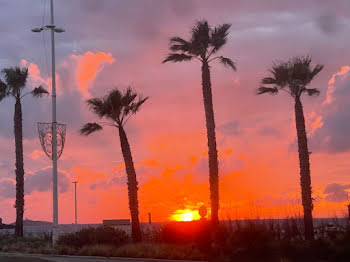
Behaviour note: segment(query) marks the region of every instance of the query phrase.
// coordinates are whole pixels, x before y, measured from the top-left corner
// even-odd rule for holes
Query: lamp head
[[[40,28],[34,28],[30,30],[33,32],[38,33],[42,31],[44,29]]]
[[[65,32],[65,30],[61,28],[56,28],[53,30],[57,33],[61,33]]]

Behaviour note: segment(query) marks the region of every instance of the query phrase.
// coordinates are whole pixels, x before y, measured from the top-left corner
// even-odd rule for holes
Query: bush
[[[209,261],[270,261],[268,262],[278,261],[273,242],[275,233],[270,224],[264,223],[258,220],[246,220],[248,221],[236,222],[234,226],[231,223],[221,224],[215,232],[211,253],[209,255]]]
[[[213,261],[217,262],[222,261],[245,261],[249,262],[254,261],[258,262],[265,261],[272,262],[276,261],[301,262],[311,262],[332,261],[341,262],[350,261],[350,231],[345,232],[340,230],[336,232],[336,239],[325,236],[312,241],[307,241],[303,239],[303,234],[300,220],[294,219],[290,219],[282,221],[256,220],[248,220],[230,223],[222,223],[215,233],[211,252],[208,257],[209,261]]]
[[[189,222],[171,222],[163,225],[160,232],[160,241],[162,242],[174,244],[191,244],[195,243],[201,246],[210,245],[212,231],[211,224],[206,221],[193,221]]]
[[[0,252],[18,252],[33,253],[52,254],[54,251],[51,244],[51,241],[46,240],[46,236],[41,237],[27,236],[26,236],[22,238],[17,238],[15,237],[11,234],[1,234],[0,237]]]
[[[74,233],[70,233],[65,235],[60,236],[57,244],[62,245],[79,248],[89,245],[96,245],[103,244],[117,246],[127,243],[130,241],[129,237],[125,231],[105,226],[101,226],[96,228],[89,227],[91,228],[86,228]]]

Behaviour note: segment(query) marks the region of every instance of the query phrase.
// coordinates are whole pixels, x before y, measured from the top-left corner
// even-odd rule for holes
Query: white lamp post
[[[56,108],[56,89],[55,66],[55,44],[54,37],[55,33],[60,33],[64,32],[64,30],[55,26],[54,21],[53,0],[51,0],[51,7],[50,5],[51,13],[51,19],[50,24],[40,28],[35,28],[31,30],[34,32],[41,32],[44,30],[51,30],[51,42],[52,64],[52,134],[51,132],[52,138],[52,151],[51,151],[53,167],[53,227],[52,232],[53,240],[53,244],[57,243],[58,237],[58,207],[57,172],[57,131]]]

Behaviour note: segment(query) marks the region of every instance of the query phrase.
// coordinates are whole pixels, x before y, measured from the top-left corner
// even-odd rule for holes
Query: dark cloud
[[[10,161],[6,161],[7,160],[3,161],[0,161],[0,169],[8,170],[12,168],[12,163]]]
[[[33,174],[30,174],[26,175],[25,182],[25,192],[26,194],[30,194],[31,192],[36,191],[43,192],[52,190],[52,169],[50,168],[46,168],[48,169],[43,169],[38,171]],[[59,192],[62,193],[68,192],[67,191],[70,186],[70,181],[66,174],[59,171],[58,174],[58,184]]]
[[[170,1],[171,10],[177,15],[175,16],[183,17],[188,16],[192,16],[195,11],[197,8],[197,2],[195,1],[182,0],[178,0],[176,1]]]
[[[81,2],[81,7],[85,10],[92,13],[98,12],[105,9],[108,4],[112,2],[108,1],[92,0],[91,0],[86,0]],[[112,3],[114,2],[113,0]]]
[[[325,188],[323,193],[326,194],[325,200],[332,202],[344,202],[349,200],[348,193],[346,190],[350,189],[350,185],[343,185],[335,183],[331,183],[333,184],[328,184]]]
[[[316,20],[316,24],[320,29],[322,32],[328,35],[333,35],[343,30],[344,26],[341,22],[339,18],[336,14],[327,13],[320,15]]]
[[[228,122],[219,126],[218,126],[217,130],[225,135],[237,135],[241,134],[241,130],[238,122],[236,121],[230,121],[232,122]]]
[[[25,180],[24,184],[25,194],[29,194],[35,191],[44,192],[52,190],[52,168],[43,169],[38,171],[33,174],[25,174]],[[15,180],[7,179],[2,179],[0,182],[0,196],[7,198],[15,198]],[[70,185],[70,181],[66,174],[58,171],[58,187],[60,193],[66,193]]]
[[[8,179],[4,179],[0,181],[0,196],[4,197],[5,198],[15,198],[15,181]]]
[[[107,179],[102,180],[100,179],[96,182],[92,184],[88,187],[92,190],[104,188],[102,189],[109,189],[114,186],[118,185],[119,186],[123,186],[127,185],[127,176],[126,172],[125,167],[113,171],[111,174],[107,175]],[[143,184],[147,181],[152,177],[156,176],[160,176],[162,172],[162,167],[160,166],[146,166],[142,164],[136,164],[136,172],[138,184],[141,186]]]
[[[280,137],[281,134],[280,133],[278,130],[278,129],[271,127],[263,127],[258,130],[258,133],[263,136],[269,136]]]

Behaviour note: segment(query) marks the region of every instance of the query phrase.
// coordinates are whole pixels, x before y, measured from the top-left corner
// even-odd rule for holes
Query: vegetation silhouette
[[[18,237],[23,237],[23,225],[24,203],[24,171],[23,148],[23,137],[22,114],[22,109],[21,100],[27,95],[31,95],[36,98],[48,94],[48,91],[41,86],[37,87],[30,91],[24,93],[24,91],[29,73],[26,67],[11,67],[5,68],[0,72],[4,75],[4,81],[0,79],[0,102],[7,97],[13,97],[15,100],[14,123],[15,149],[16,161],[15,165],[16,181],[16,200],[15,204],[16,212],[16,218],[15,235]]]
[[[138,192],[138,184],[130,147],[124,128],[125,125],[132,115],[136,114],[140,109],[141,106],[149,97],[143,98],[135,92],[130,87],[124,92],[122,92],[117,89],[110,91],[105,97],[99,98],[93,98],[86,101],[91,111],[95,113],[99,118],[108,120],[108,122],[92,123],[87,123],[81,128],[80,133],[87,136],[94,132],[102,130],[103,126],[111,126],[117,128],[119,132],[120,141],[122,153],[124,159],[127,176],[128,193],[132,227],[132,238],[134,242],[140,242],[142,238],[139,219]]]
[[[275,95],[281,90],[287,92],[294,99],[295,105],[295,118],[297,133],[299,157],[301,194],[304,216],[305,237],[308,241],[314,239],[314,233],[312,215],[313,204],[311,182],[309,157],[310,153],[308,149],[307,136],[305,126],[305,120],[301,100],[301,96],[304,94],[311,96],[319,95],[320,91],[316,88],[309,88],[307,87],[318,73],[323,69],[323,65],[316,64],[313,68],[311,65],[311,56],[296,56],[285,62],[275,63],[269,71],[271,75],[262,79],[261,82],[262,86],[258,87],[258,94],[270,93]]]
[[[209,163],[210,201],[211,199],[211,220],[214,224],[218,224],[219,219],[218,215],[219,207],[219,188],[218,155],[215,130],[215,123],[212,96],[210,72],[210,68],[209,63],[214,60],[218,59],[224,66],[227,66],[236,71],[236,66],[234,62],[228,58],[221,56],[216,56],[217,52],[227,43],[227,39],[231,25],[229,24],[223,24],[213,29],[210,27],[207,21],[203,20],[204,21],[198,21],[192,29],[192,32],[190,40],[185,40],[179,37],[174,37],[170,38],[170,52],[163,63],[170,62],[177,62],[190,61],[196,59],[202,63],[202,89],[205,112],[207,132]]]

